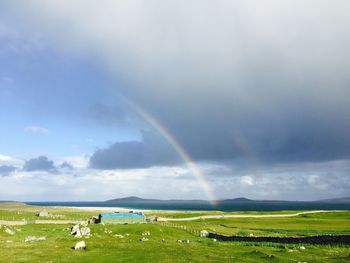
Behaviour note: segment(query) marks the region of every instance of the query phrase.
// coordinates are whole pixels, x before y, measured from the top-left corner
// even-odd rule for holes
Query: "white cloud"
[[[24,161],[20,159],[13,157],[1,154],[0,155],[0,165],[5,165],[18,166],[16,167],[23,165]]]
[[[244,185],[248,186],[252,186],[254,185],[254,181],[252,177],[250,176],[242,176],[240,179],[241,183]]]
[[[83,155],[79,156],[68,156],[56,159],[56,163],[61,163],[66,162],[70,164],[74,167],[81,169],[86,168],[88,167],[89,157],[90,156]]]
[[[43,127],[37,126],[28,126],[24,128],[24,131],[29,133],[42,134],[46,134],[50,131],[48,129]]]
[[[65,201],[94,200],[101,201],[114,198],[133,195],[149,198],[160,198],[164,199],[171,198],[207,198],[196,181],[190,179],[186,180],[177,180],[178,173],[183,173],[187,169],[179,167],[175,168],[158,167],[158,168],[127,170],[109,170],[105,171],[86,169],[77,169],[55,174],[51,174],[41,171],[28,172],[24,171],[17,171],[6,177],[0,177],[0,200],[4,199],[23,200],[52,201],[60,200]]]
[[[203,191],[200,184],[185,166],[177,167],[156,167],[145,169],[113,170],[94,170],[82,166],[71,170],[61,170],[54,174],[50,174],[44,171],[36,171],[30,172],[18,170],[5,177],[0,177],[0,199],[55,201],[60,200],[64,201],[93,200],[99,201],[126,196],[134,195],[147,198],[174,199],[205,199],[206,195]],[[350,161],[336,161],[329,163],[317,164],[313,166],[318,166],[315,173],[308,171],[311,164],[301,167],[290,169],[288,167],[272,169],[268,168],[262,169],[256,174],[246,171],[235,172],[235,176],[224,175],[219,179],[213,176],[208,178],[208,183],[218,199],[239,197],[241,196],[253,199],[268,199],[309,200],[322,199],[349,195],[350,183],[349,175]],[[211,167],[207,164],[201,167],[204,173],[211,172],[216,168],[220,171],[225,168],[217,165]],[[330,166],[334,167],[332,176],[325,176],[322,172]],[[64,159],[68,161],[74,159]]]
[[[12,157],[0,154],[0,162],[7,162],[13,160]]]

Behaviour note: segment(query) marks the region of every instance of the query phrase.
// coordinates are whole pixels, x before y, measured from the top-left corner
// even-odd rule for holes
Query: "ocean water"
[[[301,202],[279,201],[264,201],[220,202],[214,206],[208,202],[200,201],[148,201],[144,202],[136,201],[130,202],[24,202],[27,204],[41,206],[64,206],[87,207],[119,207],[135,209],[173,210],[179,210],[194,211],[207,210],[230,211],[267,211],[290,210],[350,210],[350,204],[344,203],[333,203],[311,202]]]

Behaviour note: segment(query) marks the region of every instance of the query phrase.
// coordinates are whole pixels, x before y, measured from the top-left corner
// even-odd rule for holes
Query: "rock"
[[[95,224],[99,222],[99,217],[95,216],[92,216],[88,221],[89,224]]]
[[[71,235],[73,235],[77,238],[86,237],[90,236],[91,232],[90,228],[88,227],[86,221],[82,226],[82,228],[80,224],[78,224],[74,225],[71,229]]]
[[[208,237],[209,236],[209,232],[205,230],[201,230],[200,233],[200,237]]]
[[[29,236],[27,237],[26,237],[24,242],[27,242],[36,241],[36,237],[34,236]]]
[[[150,232],[148,231],[144,231],[142,234],[142,236],[150,236]]]
[[[149,239],[145,237],[143,237],[139,240],[142,241],[148,241]]]
[[[79,229],[79,224],[74,225],[71,229],[71,235],[75,235],[76,233]]]
[[[5,228],[5,232],[10,235],[14,235],[16,232],[15,231],[10,229],[11,228]]]
[[[85,241],[80,241],[76,243],[74,247],[75,251],[76,250],[84,249],[85,250],[87,246],[86,245]]]
[[[81,221],[80,224],[80,226],[87,227],[88,226],[88,222],[84,221]]]
[[[214,237],[213,242],[217,242],[217,238],[216,240]]]
[[[124,236],[120,234],[115,234],[114,237],[123,238],[124,238]]]
[[[306,249],[303,245],[302,247],[301,245],[300,250],[305,250]]]
[[[49,217],[49,213],[46,211],[44,210],[38,213],[39,218],[40,217]]]
[[[78,228],[75,233],[74,236],[76,238],[81,238],[82,236],[79,228]]]
[[[80,228],[80,230],[81,236],[89,236],[91,231],[89,227],[84,227]]]
[[[146,218],[146,222],[157,222],[158,221],[158,217],[155,216],[151,216]]]
[[[24,242],[38,241],[42,241],[46,240],[46,237],[42,236],[42,237],[29,236],[27,237],[26,237]]]
[[[255,235],[251,233],[250,232],[249,236],[252,237]]]

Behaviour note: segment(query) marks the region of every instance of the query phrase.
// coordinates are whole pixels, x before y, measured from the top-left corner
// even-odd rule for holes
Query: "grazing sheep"
[[[75,251],[76,250],[84,249],[85,250],[87,246],[86,245],[85,241],[80,241],[76,243],[74,247]]]

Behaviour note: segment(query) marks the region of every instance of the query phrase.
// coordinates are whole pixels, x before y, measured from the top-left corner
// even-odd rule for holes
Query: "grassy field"
[[[326,234],[337,234],[350,233],[350,212],[330,212],[332,213],[311,214],[288,218],[237,218],[211,219],[168,223],[164,225],[159,223],[149,224],[121,225],[90,225],[92,237],[84,239],[87,244],[87,250],[76,251],[71,248],[79,240],[71,236],[69,229],[72,225],[43,225],[31,224],[9,227],[17,232],[13,235],[6,234],[4,225],[0,230],[0,262],[147,262],[350,262],[350,246],[308,245],[302,245],[238,242],[216,242],[208,238],[201,238],[189,232],[189,230],[200,230],[204,229],[226,234],[292,236]],[[2,216],[8,220],[33,220],[38,219],[36,215],[42,208],[27,206],[20,204],[0,204],[0,221]],[[49,209],[52,214],[61,215],[63,220],[75,220],[86,219],[97,212],[84,212],[71,209],[54,208]],[[24,242],[26,236],[45,236],[46,240],[42,241]],[[140,242],[141,234],[145,230],[150,232],[149,241]],[[166,213],[168,217],[181,217],[181,213]],[[190,243],[179,243],[178,240],[189,240]],[[211,212],[205,213],[200,211],[201,215],[216,214]],[[115,237],[114,234],[122,234],[124,238]],[[191,213],[184,213],[182,217],[188,217]],[[301,245],[305,247],[305,250],[301,249]],[[186,230],[181,229],[186,225]]]
[[[332,212],[330,213],[321,213],[302,215],[295,217],[265,218],[236,218],[214,219],[206,219],[193,221],[175,222],[171,222],[171,225],[181,225],[192,229],[199,230],[204,229],[218,233],[228,235],[236,235],[247,236],[251,234],[258,236],[299,236],[310,235],[333,234],[350,234],[350,212]]]
[[[270,214],[268,215],[275,214],[291,214],[305,211],[303,210],[294,211],[289,210],[287,211],[258,211],[260,212],[254,211],[231,212],[213,211],[166,211],[146,212],[146,214],[169,218],[185,218],[198,216],[213,215],[219,215],[217,216],[224,215],[259,215]]]

